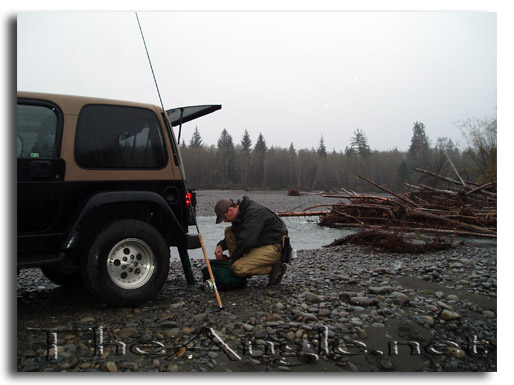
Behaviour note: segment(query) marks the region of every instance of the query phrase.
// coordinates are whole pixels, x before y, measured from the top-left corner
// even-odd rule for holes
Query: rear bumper
[[[198,234],[187,234],[187,241],[186,246],[187,244],[187,249],[196,249],[201,248],[201,243]]]

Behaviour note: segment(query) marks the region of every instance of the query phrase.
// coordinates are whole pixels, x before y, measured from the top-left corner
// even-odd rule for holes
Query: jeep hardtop
[[[66,95],[18,92],[17,99],[17,268],[39,267],[50,280],[60,285],[75,284],[80,279],[104,302],[119,305],[137,305],[153,297],[166,281],[170,266],[170,247],[177,247],[188,284],[194,283],[187,250],[199,247],[198,235],[189,233],[188,227],[195,224],[195,192],[187,188],[184,169],[171,121],[179,124],[217,110],[222,106],[197,106],[168,110],[168,115],[157,105]]]

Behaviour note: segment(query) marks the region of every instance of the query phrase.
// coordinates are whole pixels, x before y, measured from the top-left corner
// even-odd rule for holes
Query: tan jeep
[[[156,105],[64,95],[18,92],[17,107],[17,262],[18,268],[39,267],[49,279],[60,285],[75,283],[81,277],[86,285],[105,302],[120,305],[134,305],[148,300],[163,286],[168,275],[170,263],[170,246],[178,248],[188,284],[194,284],[187,249],[198,247],[197,236],[188,234],[188,227],[195,224],[195,193],[187,188],[184,169],[172,125],[179,124],[217,110],[222,106],[196,106],[164,111]]]

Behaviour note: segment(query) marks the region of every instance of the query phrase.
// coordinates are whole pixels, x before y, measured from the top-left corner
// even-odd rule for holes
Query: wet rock
[[[30,362],[22,368],[22,371],[25,372],[32,372],[39,371],[40,368],[37,362],[33,361]]]
[[[197,321],[200,322],[204,321],[207,316],[207,313],[200,313],[202,314],[197,314],[192,317]]]
[[[445,302],[441,301],[437,301],[437,305],[443,308],[444,309],[452,311],[453,309],[453,307]]]
[[[83,324],[96,323],[96,321],[95,317],[91,316],[85,316],[87,317],[80,318],[79,322]]]
[[[118,334],[121,339],[126,339],[130,337],[137,336],[139,333],[138,329],[131,327],[129,328],[125,328],[120,330]]]
[[[367,339],[368,337],[367,333],[362,329],[358,329],[356,333],[357,333],[358,338],[362,340]]]
[[[242,326],[244,330],[248,331],[252,331],[254,328],[254,326],[246,323],[243,323]]]
[[[394,299],[397,304],[402,305],[408,304],[410,302],[409,298],[406,294],[402,293],[397,293],[393,295],[391,295]]]
[[[466,358],[466,354],[464,350],[454,347],[447,347],[447,351],[449,352],[455,357],[462,360]]]
[[[116,363],[113,361],[106,361],[102,366],[102,370],[104,371],[113,372],[117,372],[118,370]]]
[[[350,303],[353,305],[365,306],[369,306],[373,305],[373,300],[367,297],[353,297],[351,298],[350,299]]]
[[[446,309],[442,311],[440,317],[444,320],[448,320],[446,321],[453,320],[460,318],[460,315],[457,313]]]
[[[137,363],[133,362],[121,362],[118,366],[122,369],[127,369],[133,371],[137,371],[139,367]],[[111,370],[114,371],[118,371],[116,370]],[[109,371],[111,371],[110,369]]]
[[[265,329],[261,330],[259,330],[254,333],[255,338],[260,339],[265,338],[267,335],[267,333]]]
[[[486,317],[491,319],[496,318],[496,314],[494,312],[490,311],[483,311],[482,314]]]
[[[281,316],[277,314],[269,314],[266,319],[267,319],[268,322],[274,322],[281,321],[283,320]]]
[[[390,286],[380,286],[378,287],[369,287],[368,289],[371,294],[375,294],[377,295],[382,294],[386,294],[391,293],[394,289]]]
[[[302,295],[308,303],[309,302],[314,303],[318,303],[322,301],[322,298],[319,296],[310,292],[305,292],[307,293],[303,293]]]
[[[382,359],[381,359],[379,363],[381,368],[384,370],[385,370],[389,371],[394,369],[394,364],[389,360],[384,358]]]

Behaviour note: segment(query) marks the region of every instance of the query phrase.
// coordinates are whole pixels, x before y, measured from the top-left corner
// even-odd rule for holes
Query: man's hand
[[[215,254],[217,260],[225,261],[229,261],[230,259],[226,256],[223,254],[223,250],[221,246],[219,245],[216,247]]]

